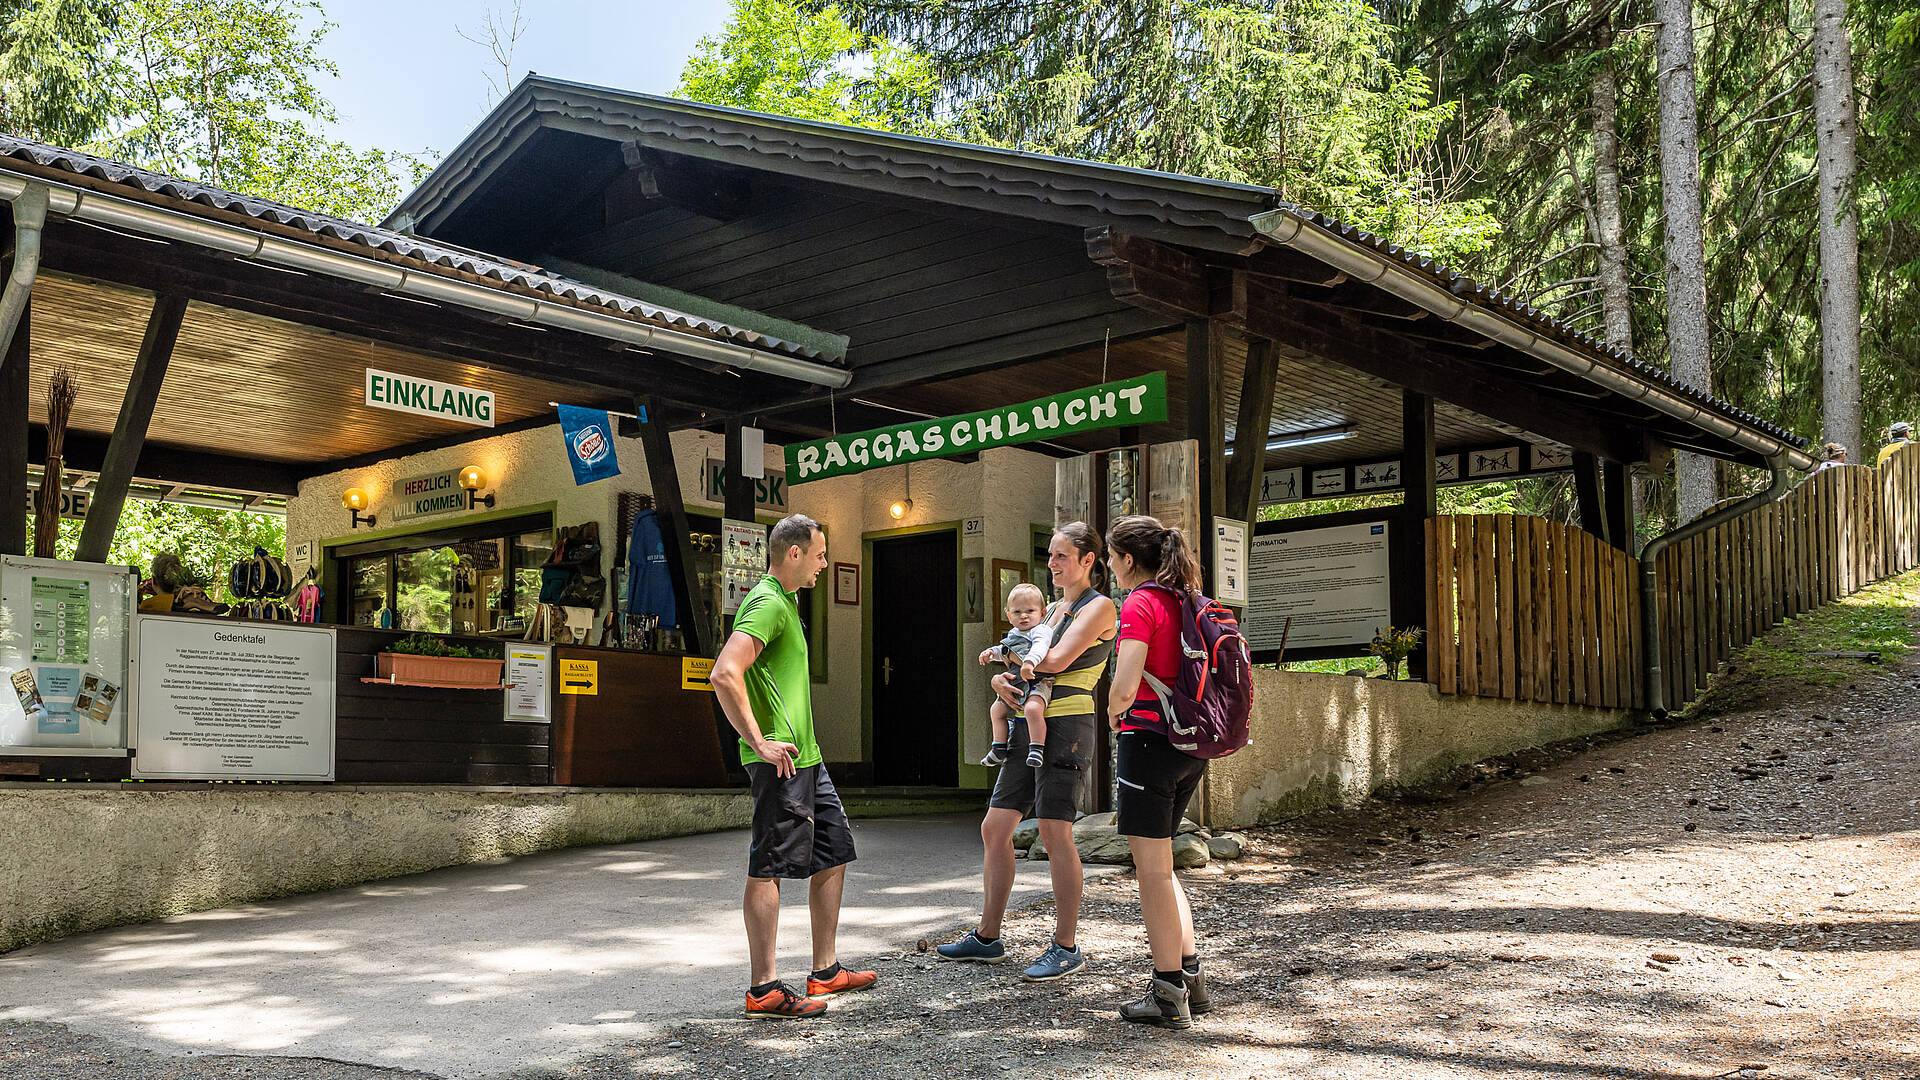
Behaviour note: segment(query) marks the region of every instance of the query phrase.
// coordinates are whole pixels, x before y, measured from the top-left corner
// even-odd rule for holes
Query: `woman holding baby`
[[[1072,829],[1097,743],[1095,725],[1100,721],[1093,691],[1112,653],[1117,624],[1115,605],[1104,593],[1104,547],[1098,534],[1083,522],[1063,524],[1050,539],[1048,558],[1049,578],[1061,597],[1047,613],[1052,643],[1033,673],[1053,680],[1044,715],[1045,732],[1040,765],[1029,767],[1025,723],[1013,723],[1006,761],[1000,768],[981,830],[984,851],[982,916],[976,929],[937,950],[942,960],[1002,963],[1009,957],[999,934],[1016,872],[1012,833],[1029,810],[1039,819],[1040,838],[1048,851],[1062,854],[1048,862],[1055,905],[1055,932],[1048,948],[1022,974],[1029,981],[1054,980],[1081,970],[1087,961],[1075,941],[1083,884],[1082,869],[1074,848]],[[1022,707],[1005,675],[995,677],[995,687],[1017,716]]]

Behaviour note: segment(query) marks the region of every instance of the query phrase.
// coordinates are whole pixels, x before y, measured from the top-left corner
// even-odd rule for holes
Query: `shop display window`
[[[329,575],[344,594],[334,617],[347,624],[440,634],[522,634],[537,605],[541,566],[549,557],[554,546],[550,514],[522,516],[489,525],[467,526],[380,540],[337,550],[330,555]]]

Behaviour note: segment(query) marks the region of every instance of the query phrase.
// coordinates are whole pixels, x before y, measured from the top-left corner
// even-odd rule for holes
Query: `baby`
[[[979,662],[983,665],[993,662],[1004,663],[1021,701],[1028,732],[1027,766],[1038,767],[1043,764],[1046,732],[1045,713],[1053,684],[1052,678],[1034,678],[1033,667],[1043,659],[1051,645],[1053,628],[1044,622],[1046,603],[1040,588],[1027,582],[1015,586],[1008,595],[1006,613],[1012,628],[998,645],[981,652]],[[998,765],[1008,760],[1012,711],[1007,702],[996,693],[990,714],[993,737],[993,745],[980,763],[984,765]]]

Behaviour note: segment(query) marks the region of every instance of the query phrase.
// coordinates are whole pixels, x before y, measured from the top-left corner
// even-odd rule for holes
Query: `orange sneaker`
[[[824,981],[809,976],[807,983],[807,992],[810,997],[826,996],[839,993],[864,989],[873,985],[877,980],[877,971],[855,971],[842,967],[832,978]]]
[[[814,1017],[825,1012],[829,1006],[823,1002],[813,1001],[795,994],[783,983],[776,983],[766,994],[756,997],[749,991],[745,999],[745,1013],[749,1018],[768,1019],[797,1019]]]

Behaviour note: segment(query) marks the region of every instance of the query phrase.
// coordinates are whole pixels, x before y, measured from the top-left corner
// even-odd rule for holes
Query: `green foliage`
[[[821,121],[904,132],[933,133],[932,109],[938,82],[925,58],[855,30],[832,4],[812,13],[784,0],[734,0],[730,22],[722,35],[703,38],[685,65],[677,93],[692,100]]]
[[[113,111],[109,41],[117,25],[117,5],[107,0],[0,0],[0,130],[65,146],[82,145],[105,126]]]
[[[1500,229],[1488,206],[1458,191],[1469,165],[1465,146],[1441,137],[1458,122],[1455,103],[1436,99],[1427,75],[1417,67],[1390,63],[1390,29],[1365,0],[1287,0],[1278,4],[1230,0],[1133,0],[1036,4],[1016,0],[838,0],[837,6],[858,29],[896,39],[927,58],[940,85],[940,111],[961,138],[1037,151],[1275,187],[1283,197],[1384,235],[1422,254],[1451,258],[1487,248]]]
[[[397,654],[466,659],[498,659],[485,646],[454,646],[438,638],[421,634],[414,634],[388,645],[383,651]]]
[[[107,563],[139,567],[143,574],[151,567],[153,556],[165,552],[177,553],[193,579],[223,587],[231,564],[252,558],[256,546],[278,555],[286,550],[285,518],[272,515],[131,499],[126,502],[109,551]],[[57,557],[71,559],[75,553],[83,521],[63,518],[56,547]],[[32,548],[30,515],[28,549]]]

